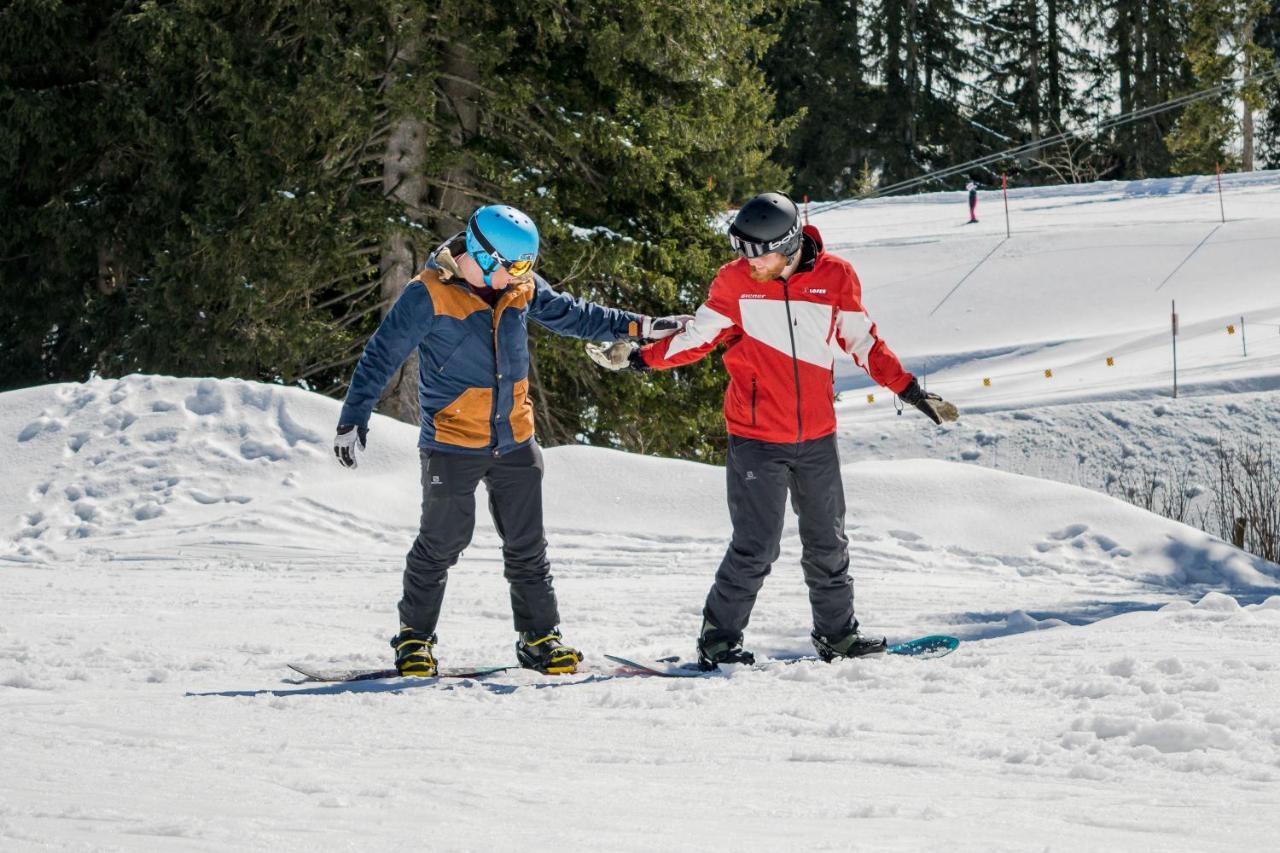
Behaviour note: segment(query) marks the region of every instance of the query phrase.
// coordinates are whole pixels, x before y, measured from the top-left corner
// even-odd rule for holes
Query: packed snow
[[[884,337],[915,366],[930,358],[930,385],[962,406],[961,422],[939,430],[842,373],[841,443],[858,617],[893,640],[946,632],[965,642],[937,661],[884,657],[828,665],[804,662],[696,679],[652,679],[619,672],[601,654],[690,655],[704,597],[729,535],[721,468],[582,446],[547,450],[546,516],[566,639],[588,652],[587,672],[553,678],[517,671],[477,680],[295,684],[285,663],[387,666],[404,554],[416,531],[419,497],[415,428],[377,417],[359,470],[339,469],[329,447],[340,404],[304,391],[239,380],[132,376],[0,393],[0,439],[11,451],[0,489],[0,844],[2,850],[495,849],[625,850],[1268,850],[1280,826],[1280,567],[1093,490],[1080,461],[1108,449],[1160,458],[1196,454],[1203,436],[1235,431],[1274,438],[1280,413],[1280,352],[1195,359],[1190,324],[1222,325],[1231,314],[1276,318],[1280,177],[1272,172],[1227,183],[1228,222],[1154,297],[1150,293],[1201,237],[1186,221],[1217,200],[1197,181],[1018,191],[1014,235],[927,320],[921,320],[1004,234],[985,195],[978,226],[958,227],[968,213],[959,194],[877,202],[816,217],[832,247],[853,259]],[[514,641],[497,535],[482,510],[475,540],[451,575],[438,652],[445,666],[512,662]],[[753,617],[747,644],[759,654],[786,657],[808,652],[809,613],[794,518]],[[1168,298],[1178,298],[1195,379],[1171,400],[1155,342]],[[1129,351],[1150,337],[1149,368],[1110,383],[1085,355]],[[1062,380],[1054,386],[1038,365],[1057,354]],[[993,358],[1012,379],[981,386]],[[1196,260],[1235,232],[1245,244]],[[1195,296],[1214,276],[1221,305]]]

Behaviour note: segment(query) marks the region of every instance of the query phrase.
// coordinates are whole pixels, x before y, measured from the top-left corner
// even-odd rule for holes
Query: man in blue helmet
[[[688,318],[653,318],[586,302],[556,291],[532,269],[539,253],[539,233],[531,218],[511,206],[493,205],[476,210],[462,231],[437,248],[422,271],[406,287],[369,342],[356,367],[340,417],[334,449],[340,464],[354,469],[366,444],[370,414],[390,378],[417,346],[421,413],[420,454],[423,495],[420,533],[407,556],[399,612],[401,629],[392,642],[401,675],[429,677],[437,675],[436,632],[448,571],[471,540],[474,526],[476,486],[484,480],[495,527],[503,542],[504,573],[509,583],[520,665],[549,673],[574,672],[583,655],[563,642],[544,535],[541,488],[544,461],[534,437],[534,415],[528,387],[529,355],[527,321],[531,320],[560,335],[596,340],[659,339],[676,333]]]

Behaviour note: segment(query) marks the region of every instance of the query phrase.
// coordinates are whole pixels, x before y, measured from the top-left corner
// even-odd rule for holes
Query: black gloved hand
[[[917,381],[913,378],[910,383],[898,396],[904,401],[916,407],[930,418],[936,424],[940,425],[943,421],[952,422],[958,420],[958,409],[952,404],[943,400],[939,395],[926,392],[920,387]]]
[[[348,424],[338,425],[334,446],[334,450],[337,460],[344,468],[358,468],[358,453],[366,449],[368,432],[367,428]]]
[[[653,340],[663,339],[680,333],[688,323],[694,320],[694,315],[673,315],[662,317],[656,317],[643,316],[639,338]]]

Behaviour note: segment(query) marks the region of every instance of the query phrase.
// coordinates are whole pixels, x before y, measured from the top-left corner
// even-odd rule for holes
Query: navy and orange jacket
[[[677,367],[700,359],[721,343],[728,345],[722,359],[730,377],[724,403],[724,414],[730,435],[774,443],[793,443],[821,438],[836,431],[833,382],[835,357],[851,356],[879,384],[898,394],[913,380],[878,334],[861,301],[861,285],[849,261],[824,251],[820,235],[814,227],[806,225],[802,262],[787,280],[758,282],[751,278],[749,263],[741,257],[723,266],[712,283],[708,298],[681,333],[640,348],[639,355],[645,366],[657,369]]]
[[[530,319],[560,335],[605,341],[638,336],[642,316],[590,303],[556,291],[540,275],[507,288],[492,307],[472,290],[458,272],[448,247],[435,253],[421,274],[410,281],[367,345],[353,375],[339,422],[364,427],[389,380],[416,345],[418,352],[421,422],[420,447],[472,455],[502,455],[529,444],[534,434],[534,415],[528,387],[529,351],[527,324]]]

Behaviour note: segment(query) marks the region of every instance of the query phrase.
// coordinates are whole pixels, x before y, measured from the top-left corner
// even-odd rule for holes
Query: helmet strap
[[[492,276],[500,266],[499,262],[492,255],[487,252],[470,252],[470,256],[482,274],[483,281],[486,287],[493,287]],[[487,263],[481,262],[481,256],[488,259]]]

